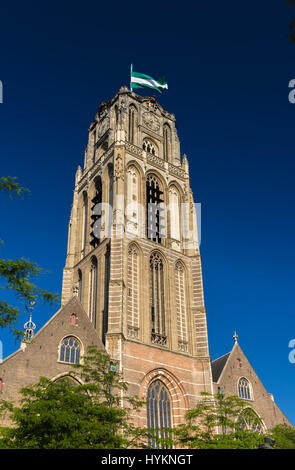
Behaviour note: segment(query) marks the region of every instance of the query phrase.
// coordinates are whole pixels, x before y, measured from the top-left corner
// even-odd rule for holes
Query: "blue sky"
[[[0,51],[0,79],[3,83],[4,101],[0,106],[0,140],[1,174],[19,177],[21,184],[30,188],[31,198],[10,200],[1,194],[1,216],[0,238],[5,241],[0,254],[4,258],[28,257],[50,272],[40,277],[39,286],[60,293],[66,252],[68,219],[70,214],[76,167],[83,162],[88,126],[96,112],[100,101],[112,98],[122,85],[129,86],[129,68],[132,61],[135,70],[156,77],[166,76],[169,87],[168,93],[156,96],[160,104],[176,116],[182,152],[187,154],[190,166],[191,183],[196,202],[202,203],[202,242],[201,247],[210,350],[213,359],[229,351],[233,345],[232,332],[238,331],[240,345],[267,389],[294,425],[295,407],[293,397],[295,366],[288,361],[288,342],[295,337],[294,313],[295,237],[294,208],[294,127],[295,105],[288,102],[288,82],[295,77],[295,46],[288,43],[288,24],[295,12],[283,2],[250,0],[246,5],[233,1],[197,2],[160,2],[156,8],[139,9],[138,2],[103,4],[92,1],[15,2],[1,6]],[[39,329],[50,317],[56,309],[38,305],[33,317]],[[5,357],[16,349],[14,339],[4,331],[0,331]]]

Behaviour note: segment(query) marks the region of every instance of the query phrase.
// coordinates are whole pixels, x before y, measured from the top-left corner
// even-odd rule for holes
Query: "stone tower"
[[[112,100],[102,103],[90,127],[83,172],[79,166],[76,173],[73,203],[70,217],[67,256],[63,277],[62,304],[66,303],[73,295],[78,297],[109,354],[117,360],[125,381],[129,383],[129,393],[149,400],[149,405],[135,419],[139,425],[160,426],[182,423],[185,410],[193,406],[203,391],[213,393],[203,293],[201,262],[198,243],[196,214],[190,185],[188,161],[185,155],[181,158],[175,116],[165,111],[153,97],[141,97],[123,86]]]

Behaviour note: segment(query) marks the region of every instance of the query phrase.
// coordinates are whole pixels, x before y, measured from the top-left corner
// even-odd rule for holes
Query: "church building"
[[[205,305],[204,301],[201,258],[199,249],[197,215],[190,183],[189,167],[186,155],[181,156],[175,116],[163,109],[154,97],[140,96],[123,86],[109,102],[102,102],[90,127],[83,169],[79,166],[76,172],[72,207],[69,223],[66,261],[63,273],[62,302],[60,310],[34,335],[31,323],[28,327],[31,340],[22,342],[20,349],[5,359],[0,366],[0,396],[11,401],[17,399],[21,387],[38,382],[40,375],[54,380],[66,376],[72,364],[78,362],[89,345],[96,344],[117,361],[123,378],[129,385],[129,394],[143,398],[148,404],[134,419],[139,426],[162,427],[176,426],[184,421],[185,412],[200,400],[202,392],[236,394],[249,402],[249,406],[263,421],[263,432],[276,424],[290,424],[266,391],[239,346],[236,338],[232,352],[212,362],[209,353]]]

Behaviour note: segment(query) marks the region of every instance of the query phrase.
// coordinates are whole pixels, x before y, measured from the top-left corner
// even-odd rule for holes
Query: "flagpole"
[[[130,71],[130,91],[132,92],[133,91],[132,88],[132,76],[133,64],[131,64]]]

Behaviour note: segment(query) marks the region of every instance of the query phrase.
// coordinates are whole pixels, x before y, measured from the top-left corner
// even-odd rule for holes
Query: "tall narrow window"
[[[104,289],[104,306],[102,322],[102,339],[104,345],[105,343],[105,336],[107,332],[108,328],[108,315],[109,293],[110,271],[110,245],[108,244],[105,256],[105,268]]]
[[[186,290],[185,275],[184,268],[181,262],[177,262],[175,269],[175,283],[176,293],[175,291],[176,298],[177,320],[178,342],[178,348],[180,351],[187,352],[188,350],[187,324],[186,294]]]
[[[159,180],[152,174],[147,177],[146,184],[146,200],[147,206],[146,210],[147,218],[147,237],[152,240],[161,243],[161,239],[165,236],[165,223],[163,203],[164,203],[163,192],[160,187]]]
[[[167,346],[167,340],[165,324],[165,308],[164,285],[164,268],[162,259],[158,253],[154,253],[150,259],[150,301],[151,323],[151,343],[158,344],[163,346]]]
[[[156,380],[148,387],[147,398],[147,424],[148,430],[152,431],[152,437],[150,437],[149,442],[152,448],[158,448],[162,447],[167,448],[166,446],[160,446],[153,437],[160,438],[169,438],[169,428],[171,429],[172,422],[171,417],[171,401],[169,393],[165,385],[160,380]]]
[[[129,126],[128,139],[130,143],[134,144],[135,140],[135,123],[136,113],[136,109],[135,107],[131,105],[129,109]]]
[[[167,161],[169,160],[169,155],[170,139],[170,135],[171,131],[169,126],[166,123],[163,127],[163,148],[164,160]]]
[[[92,221],[91,226],[92,230],[91,234],[91,239],[90,243],[92,246],[94,248],[98,246],[100,241],[101,223],[101,214],[102,192],[102,186],[101,179],[99,176],[95,181],[95,193],[93,198],[91,201],[92,204],[91,209],[92,213],[91,217]]]
[[[127,193],[126,218],[127,218],[126,231],[131,234],[138,235],[140,227],[139,226],[139,215],[141,206],[139,204],[139,175],[138,171],[135,166],[131,165],[127,171]]]
[[[91,265],[89,275],[89,317],[91,322],[93,323],[94,327],[96,327],[96,322],[97,300],[97,261],[96,257],[92,257],[91,261]]]
[[[128,251],[128,273],[127,296],[127,320],[128,336],[138,338],[139,322],[139,294],[138,290],[139,282],[139,254],[138,249],[135,244],[130,244]]]
[[[238,385],[238,396],[243,399],[250,400],[251,398],[250,385],[249,381],[245,378],[244,377],[240,379]]]
[[[87,239],[87,227],[88,223],[87,219],[88,211],[88,196],[86,192],[83,192],[83,208],[82,227],[82,255],[84,255]]]
[[[180,241],[180,198],[179,193],[174,185],[169,188],[169,200],[170,222],[170,233],[171,239],[178,241]]]

